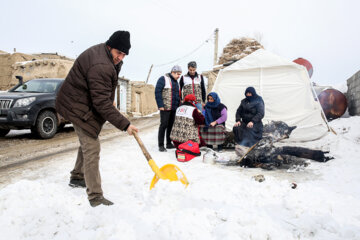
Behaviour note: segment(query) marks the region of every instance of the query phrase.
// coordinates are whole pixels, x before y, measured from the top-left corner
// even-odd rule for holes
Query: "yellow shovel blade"
[[[180,168],[173,164],[167,164],[160,168],[161,175],[164,177],[160,179],[175,181],[179,181],[187,187],[187,186],[189,183],[185,175],[181,170]],[[151,183],[150,188],[151,189],[153,188],[160,178],[156,173],[153,178]]]

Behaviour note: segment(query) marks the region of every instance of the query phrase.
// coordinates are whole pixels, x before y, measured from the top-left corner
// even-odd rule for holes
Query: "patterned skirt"
[[[207,145],[222,145],[224,142],[226,137],[225,132],[225,127],[222,125],[217,125],[214,127],[201,127],[200,132],[201,136]]]

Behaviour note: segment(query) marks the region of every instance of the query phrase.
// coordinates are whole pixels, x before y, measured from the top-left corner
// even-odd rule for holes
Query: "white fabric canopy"
[[[231,130],[235,122],[235,117],[236,111],[240,104],[241,100],[245,97],[244,92],[247,87],[253,86],[265,102],[265,116],[262,122],[265,124],[272,120],[285,122],[291,126],[297,126],[290,136],[290,141],[309,141],[321,138],[326,135],[329,130],[327,123],[322,116],[322,111],[320,103],[315,100],[311,84],[306,68],[283,58],[265,50],[260,49],[220,71],[213,87],[212,91],[218,93],[222,103],[228,107],[228,119],[226,123],[228,130]]]

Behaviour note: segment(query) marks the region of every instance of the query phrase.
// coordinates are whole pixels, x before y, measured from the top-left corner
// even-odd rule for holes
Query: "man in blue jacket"
[[[176,110],[180,103],[180,96],[179,85],[177,80],[180,78],[182,71],[181,66],[176,65],[171,69],[171,73],[168,73],[158,79],[155,89],[155,96],[158,108],[160,111],[160,123],[158,135],[158,144],[160,152],[165,152],[164,142],[165,132],[166,130],[166,148],[170,149],[175,147],[171,142],[170,135],[171,131],[175,118]]]

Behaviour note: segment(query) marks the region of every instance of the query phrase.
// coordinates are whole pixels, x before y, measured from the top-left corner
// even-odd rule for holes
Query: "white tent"
[[[228,119],[226,123],[228,129],[230,130],[234,124],[236,111],[240,104],[241,100],[245,97],[244,93],[247,86],[253,86],[256,90],[258,95],[262,96],[265,103],[265,116],[262,122],[265,124],[272,120],[278,121],[279,120],[286,122],[290,126],[297,126],[290,136],[290,141],[309,141],[321,138],[326,135],[329,130],[327,122],[322,116],[322,109],[320,103],[314,99],[313,91],[309,77],[306,68],[283,58],[263,49],[259,49],[246,57],[221,70],[218,75],[212,90],[218,94],[221,100],[228,108]]]

